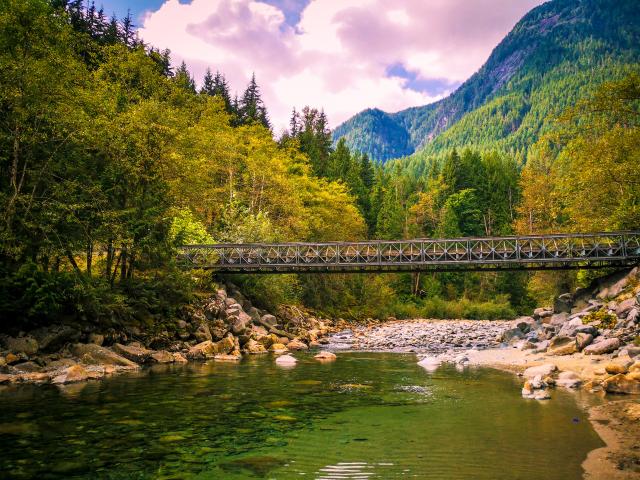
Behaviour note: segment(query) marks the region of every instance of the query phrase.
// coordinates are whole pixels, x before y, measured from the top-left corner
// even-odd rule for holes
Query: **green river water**
[[[447,365],[430,374],[417,365],[414,355],[374,353],[343,353],[334,363],[320,364],[309,354],[296,354],[300,362],[289,370],[276,366],[271,356],[245,359],[238,364],[212,363],[143,370],[140,374],[116,376],[106,380],[64,387],[44,386],[8,387],[0,390],[0,478],[77,479],[384,479],[407,478],[447,480],[453,479],[566,480],[582,478],[581,464],[588,451],[603,445],[578,404],[577,393],[556,389],[550,402],[521,399],[519,380],[512,375],[489,369],[457,369]]]

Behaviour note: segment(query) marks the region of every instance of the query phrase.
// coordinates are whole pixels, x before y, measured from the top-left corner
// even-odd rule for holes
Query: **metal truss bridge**
[[[632,266],[640,263],[640,231],[580,234],[559,234],[520,236],[414,240],[304,243],[187,245],[179,249],[178,261],[184,268],[207,269],[222,273],[238,273],[355,272],[518,270],[573,269]]]

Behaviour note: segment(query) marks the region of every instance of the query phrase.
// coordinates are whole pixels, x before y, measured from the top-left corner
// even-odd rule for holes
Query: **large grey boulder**
[[[585,348],[590,344],[592,343],[593,339],[593,335],[589,333],[583,333],[581,332],[576,334],[576,345],[578,350],[581,351]]]
[[[563,324],[559,331],[558,335],[563,336],[575,336],[577,332],[577,329],[583,326],[582,320],[579,318],[575,318],[568,321]]]
[[[212,335],[210,331],[209,326],[205,323],[201,323],[193,334],[198,342],[208,341],[206,340],[212,340]]]
[[[549,324],[555,326],[561,326],[568,321],[569,317],[569,314],[565,312],[561,313],[557,313],[545,319],[544,321]]]
[[[625,317],[636,305],[636,298],[632,297],[619,303],[615,309],[616,315],[621,318]]]
[[[527,368],[522,375],[527,379],[531,379],[539,375],[543,377],[547,377],[557,370],[556,364],[545,364]]]
[[[504,331],[501,337],[501,341],[506,343],[510,342],[514,339],[521,339],[525,336],[521,329],[516,327],[517,328],[512,328]]]
[[[620,340],[617,338],[609,338],[590,345],[584,348],[583,353],[589,355],[598,355],[610,353],[619,348],[620,346]]]

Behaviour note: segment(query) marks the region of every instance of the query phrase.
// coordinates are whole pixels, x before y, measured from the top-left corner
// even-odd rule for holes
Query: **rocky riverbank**
[[[187,312],[182,319],[164,325],[160,329],[125,326],[100,329],[100,326],[61,324],[20,333],[16,336],[0,335],[0,384],[39,383],[67,384],[102,378],[106,376],[139,369],[144,365],[179,363],[208,360],[233,362],[240,360],[242,356],[272,353],[278,355],[293,351],[318,347],[323,339],[332,329],[332,321],[317,318],[306,310],[292,306],[283,306],[274,314],[258,309],[233,285],[229,285]]]

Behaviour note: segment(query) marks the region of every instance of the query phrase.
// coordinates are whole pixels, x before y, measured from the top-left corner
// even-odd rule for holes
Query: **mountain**
[[[419,152],[418,156],[435,154],[454,147],[490,148],[525,155],[527,149],[549,126],[553,116],[586,95],[603,81],[619,78],[629,71],[640,69],[640,2],[636,0],[553,0],[535,8],[525,15],[493,51],[485,64],[451,95],[435,103],[389,114],[377,109],[369,109],[359,113],[334,129],[334,142],[343,136],[351,148],[367,153],[376,160],[385,161]]]

